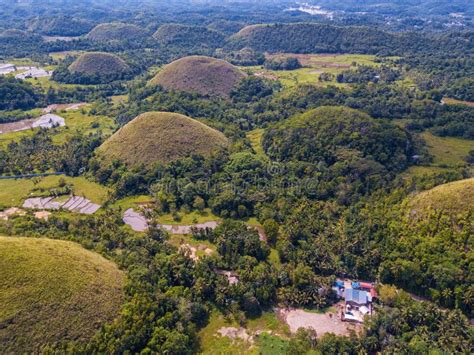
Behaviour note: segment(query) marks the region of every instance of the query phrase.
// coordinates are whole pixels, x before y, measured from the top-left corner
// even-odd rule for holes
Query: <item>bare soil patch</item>
[[[310,312],[302,309],[288,309],[280,308],[276,309],[278,316],[287,323],[292,333],[295,333],[299,328],[303,328],[307,329],[311,328],[315,330],[318,337],[320,337],[327,333],[332,333],[343,336],[348,336],[351,330],[357,331],[360,327],[358,324],[343,322],[338,315],[341,304],[338,304],[335,311],[329,311],[325,313]]]

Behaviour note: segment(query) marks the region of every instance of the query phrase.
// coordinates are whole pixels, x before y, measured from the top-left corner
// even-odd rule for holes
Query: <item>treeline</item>
[[[372,27],[356,26],[348,26],[342,27],[324,24],[308,23],[295,23],[291,24],[252,25],[245,28],[231,38],[228,47],[235,48],[248,47],[261,52],[280,53],[353,53],[387,55],[396,55],[414,53],[452,51],[463,52],[467,41],[472,42],[473,32],[461,33],[448,36],[423,35],[418,33],[402,33],[398,34],[385,32]]]
[[[4,76],[0,76],[0,110],[10,111],[11,110],[28,110],[40,106],[43,101],[44,97],[41,91],[31,85],[30,83],[10,77]]]

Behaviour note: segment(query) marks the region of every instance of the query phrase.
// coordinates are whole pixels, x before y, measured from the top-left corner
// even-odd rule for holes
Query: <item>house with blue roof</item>
[[[371,300],[369,299],[370,295],[366,291],[351,288],[347,289],[346,289],[344,294],[346,306],[348,304],[352,306],[356,306],[359,307],[368,305]]]

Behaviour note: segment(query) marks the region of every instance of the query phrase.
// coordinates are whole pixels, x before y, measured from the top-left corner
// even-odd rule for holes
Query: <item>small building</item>
[[[346,305],[350,305],[354,307],[358,307],[367,306],[371,301],[370,293],[369,295],[366,291],[350,288],[351,289],[346,289],[344,294],[345,296],[345,301]]]

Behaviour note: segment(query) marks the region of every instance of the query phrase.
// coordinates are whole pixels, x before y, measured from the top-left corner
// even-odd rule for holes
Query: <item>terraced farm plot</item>
[[[95,203],[102,204],[107,200],[109,190],[105,187],[81,177],[51,176],[40,178],[6,180],[0,178],[0,206],[6,207],[15,206],[21,206],[26,199],[32,197],[46,197],[50,196],[52,191],[59,188],[61,179],[64,179],[64,183],[72,185],[74,195],[83,196]]]

